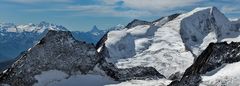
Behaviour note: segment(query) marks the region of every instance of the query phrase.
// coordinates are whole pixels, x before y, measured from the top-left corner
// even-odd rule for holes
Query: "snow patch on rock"
[[[109,78],[99,75],[88,74],[86,75],[76,75],[70,76],[67,74],[61,71],[55,70],[50,70],[48,71],[43,71],[40,75],[36,75],[35,77],[38,82],[33,85],[36,86],[67,86],[65,85],[72,86],[80,86],[78,85],[87,86],[102,86],[108,84],[115,84],[119,82],[114,81]]]

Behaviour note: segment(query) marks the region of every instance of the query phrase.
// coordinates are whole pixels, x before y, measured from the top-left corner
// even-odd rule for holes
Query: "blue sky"
[[[240,17],[240,0],[0,0],[0,22],[7,22],[19,24],[38,23],[42,21],[46,21],[52,23],[64,26],[71,30],[86,31],[90,29],[95,25],[102,29],[106,29],[116,25],[121,24],[125,25],[134,19],[141,19],[151,21],[159,18],[162,16],[166,16],[175,13],[180,13],[190,11],[194,8],[197,7],[211,6],[215,6],[221,11],[229,18],[236,18]]]

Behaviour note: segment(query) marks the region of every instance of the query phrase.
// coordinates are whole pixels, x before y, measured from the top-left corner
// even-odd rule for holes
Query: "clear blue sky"
[[[221,11],[229,18],[236,18],[240,17],[240,0],[0,0],[0,22],[7,22],[19,24],[38,23],[42,21],[46,21],[52,23],[64,26],[71,30],[77,30],[86,31],[92,28],[93,25],[97,25],[99,28],[104,29],[120,24],[126,25],[127,23],[136,18],[150,21],[170,14],[190,11],[191,10],[196,7],[215,6]]]

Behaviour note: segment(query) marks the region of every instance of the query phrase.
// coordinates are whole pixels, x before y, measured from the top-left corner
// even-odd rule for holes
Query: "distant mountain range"
[[[16,25],[12,23],[0,23],[0,62],[14,58],[18,56],[21,52],[25,51],[29,48],[30,48],[37,43],[48,30],[55,30],[68,31],[68,29],[60,25],[57,25],[45,22],[41,22],[38,24],[32,24],[20,25]],[[101,30],[96,27],[98,26],[93,26],[92,30],[86,32],[76,31],[72,31],[73,34],[76,39],[79,40],[86,41],[84,42],[96,44],[96,42],[109,30]],[[117,26],[115,27],[109,29],[117,28],[121,28],[123,26]]]
[[[10,50],[17,50],[19,51],[14,51],[17,58],[3,63],[5,65],[9,67],[4,72],[0,74],[0,81],[1,85],[22,86],[30,86],[34,85],[39,86],[63,86],[72,84],[75,86],[81,85],[90,86],[107,85],[112,84],[109,86],[143,86],[239,86],[240,74],[240,24],[239,20],[230,21],[227,17],[215,7],[199,7],[189,12],[183,13],[179,13],[159,18],[153,21],[147,21],[136,19],[131,22],[124,28],[118,26],[106,31],[100,30],[95,26],[88,32],[70,32],[64,27],[44,22],[37,25],[32,24],[19,26],[12,24],[1,24],[1,41],[4,45],[1,51],[6,53],[1,53],[1,56],[10,56]],[[25,49],[29,49],[28,50],[20,54]]]

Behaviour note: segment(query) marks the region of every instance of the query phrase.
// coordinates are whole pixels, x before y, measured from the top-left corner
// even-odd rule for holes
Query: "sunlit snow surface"
[[[136,66],[150,66],[155,68],[162,74],[167,77],[177,72],[183,73],[193,62],[193,59],[199,55],[211,42],[218,42],[225,41],[229,42],[234,41],[239,41],[239,32],[234,28],[229,20],[218,10],[214,7],[205,7],[201,8],[197,8],[190,12],[179,15],[178,17],[171,21],[167,21],[165,17],[163,20],[156,22],[152,25],[138,25],[138,26],[122,30],[125,34],[129,33],[133,36],[134,40],[127,40],[133,42],[134,41],[135,50],[136,54],[133,56],[131,55],[127,58],[118,58],[116,65],[120,68],[128,68]],[[167,84],[162,84],[161,80],[156,83],[153,81],[145,80],[147,81],[135,80],[137,81],[129,81],[114,85],[121,86],[131,85],[136,86],[163,86]],[[212,85],[216,84],[220,80],[215,78],[208,81],[208,82],[204,81],[203,84]],[[120,38],[118,34],[116,37],[113,36],[106,40],[110,41],[114,41],[112,39],[120,41],[121,37]],[[113,46],[117,45],[128,46],[128,43],[124,44],[120,44],[120,42],[115,42],[116,44],[112,43]],[[124,55],[125,57],[127,53],[121,53],[123,54],[118,54],[119,56]],[[238,78],[233,78],[232,80],[238,80]],[[134,49],[130,45],[129,49]],[[117,51],[118,49],[116,46],[115,48]],[[227,85],[233,85],[232,83]]]
[[[160,79],[158,80],[132,80],[125,82],[123,82],[119,84],[105,85],[108,86],[166,86],[172,82],[169,80],[164,79]]]
[[[232,26],[230,21],[215,7],[203,7],[201,8],[197,8],[192,11],[180,15],[171,21],[166,22],[166,17],[161,21],[156,22],[152,25],[139,25],[135,27],[130,28],[121,30],[118,34],[122,31],[126,34],[129,33],[129,36],[133,36],[133,40],[128,39],[126,43],[124,44],[120,42],[121,37],[118,35],[110,37],[112,39],[107,39],[106,45],[108,45],[108,41],[119,41],[111,44],[116,47],[108,47],[110,51],[114,49],[117,50],[121,49],[115,46],[124,46],[128,46],[129,50],[134,48],[130,46],[128,42],[134,41],[135,50],[136,54],[133,56],[127,53],[116,54],[120,56],[126,56],[122,58],[117,57],[117,63],[114,63],[120,68],[127,68],[137,66],[150,66],[155,68],[162,74],[167,77],[177,72],[183,73],[187,67],[188,68],[193,62],[193,59],[199,55],[208,45],[211,42],[217,42],[226,41],[230,42],[239,38],[239,32],[233,31],[236,30]],[[118,52],[113,52],[109,55],[114,54]],[[166,23],[160,23],[164,21]]]
[[[235,62],[237,63],[228,64],[224,66],[222,67],[224,68],[222,68],[212,75],[206,76],[202,76],[202,81],[203,81],[201,85],[203,86],[207,85],[205,86],[239,86],[240,84],[239,79],[240,81],[240,62]]]

